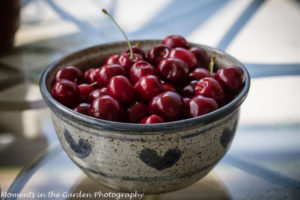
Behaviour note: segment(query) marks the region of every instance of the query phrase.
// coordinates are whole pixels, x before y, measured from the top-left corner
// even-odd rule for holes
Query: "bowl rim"
[[[50,108],[53,111],[57,112],[70,119],[75,120],[78,124],[90,125],[91,128],[95,128],[100,130],[124,132],[131,134],[149,134],[150,131],[153,134],[157,134],[161,132],[167,132],[176,130],[185,129],[197,125],[204,125],[216,121],[238,109],[243,102],[247,96],[250,86],[250,76],[248,71],[244,65],[235,58],[224,51],[219,49],[200,44],[194,43],[188,43],[192,46],[200,47],[206,50],[212,51],[222,55],[228,57],[235,62],[243,69],[245,82],[243,88],[237,96],[230,102],[224,106],[204,115],[193,118],[184,119],[175,121],[153,124],[125,123],[127,122],[117,122],[99,119],[78,113],[60,103],[54,99],[48,90],[46,83],[47,77],[53,68],[62,60],[80,53],[88,51],[92,49],[97,49],[102,47],[107,46],[121,45],[127,43],[124,41],[116,41],[118,42],[113,42],[96,45],[83,49],[74,52],[60,58],[48,66],[43,72],[40,78],[39,84],[41,93],[45,102]],[[162,40],[132,40],[133,43],[140,42],[156,42],[158,43]]]

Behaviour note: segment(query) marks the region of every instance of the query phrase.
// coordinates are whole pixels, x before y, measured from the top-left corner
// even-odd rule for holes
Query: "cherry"
[[[209,62],[209,58],[206,53],[202,48],[198,47],[193,47],[191,48],[190,49],[190,50],[195,56],[197,60],[199,66],[200,65],[201,67],[208,68]]]
[[[77,83],[81,81],[83,77],[83,74],[81,70],[73,66],[67,66],[57,71],[55,75],[55,81],[58,81],[64,79],[72,81]]]
[[[183,113],[184,109],[184,105],[182,97],[177,93],[175,92],[167,91],[162,93],[161,93],[152,98],[148,106],[148,110],[150,114],[155,114],[161,116],[168,121],[172,121],[180,119]]]
[[[147,115],[147,106],[143,103],[135,101],[129,108],[128,106],[127,110],[128,122],[134,123],[138,123],[143,118]]]
[[[216,72],[215,76],[214,76],[217,81],[225,88],[233,92],[235,92],[239,90],[243,84],[244,82],[244,77],[243,79],[244,74],[243,71],[240,67],[234,66],[229,66],[220,69]]]
[[[90,109],[89,114],[94,117],[106,120],[115,121],[124,121],[125,116],[125,112],[124,110],[118,101],[112,97],[108,95],[104,95],[94,100],[91,105]]]
[[[63,79],[62,80],[56,81],[53,85],[51,91],[52,96],[59,102],[68,107],[72,107],[76,105],[79,101],[79,90],[76,83],[73,82],[69,80]]]
[[[215,99],[216,101],[221,102],[224,100],[224,92],[222,87],[214,78],[210,77],[205,77],[198,82],[195,88],[195,93],[206,97],[210,97]]]
[[[217,109],[218,109],[218,105],[216,101],[212,98],[208,97],[205,97],[201,95],[196,95],[190,100],[189,105],[189,111],[190,117],[195,117],[200,116],[213,111]]]
[[[173,48],[177,47],[188,48],[188,43],[185,38],[179,35],[169,35],[171,36],[167,36],[163,41],[162,39],[161,44],[167,45]]]
[[[87,69],[84,73],[84,80],[89,83],[94,83],[96,81],[95,76],[98,70],[100,70],[99,68],[95,69],[97,68],[89,68],[91,69]]]
[[[107,89],[108,88],[104,87],[100,89],[96,89],[89,93],[88,100],[89,102],[93,102],[95,99],[101,97],[99,96],[107,95]]]
[[[152,47],[146,54],[146,58],[151,64],[155,66],[162,60],[168,57],[170,53],[171,49],[171,47],[164,45],[160,44]]]
[[[157,94],[161,93],[164,90],[159,78],[157,76],[151,75],[147,75],[142,77],[135,83],[134,87],[140,99],[141,99],[147,102],[147,101],[151,100],[151,98]]]
[[[79,85],[78,84],[79,94],[80,92],[79,97],[82,102],[87,101],[89,94],[93,91],[94,91],[95,88],[92,86],[88,84],[84,83],[83,83]]]
[[[185,97],[193,97],[194,95],[194,87],[190,84],[186,85],[181,91],[181,94]]]
[[[170,53],[169,57],[176,58],[177,58],[185,62],[189,68],[192,68],[197,65],[197,60],[193,53],[186,49],[179,47],[177,47],[173,49],[170,52]]]
[[[91,104],[87,103],[82,103],[78,105],[74,108],[73,109],[73,110],[82,114],[89,115],[89,112]]]
[[[107,86],[107,91],[108,95],[109,95],[116,99],[121,103],[126,104],[133,102],[136,96],[135,90],[130,82],[127,77],[120,75],[119,75],[111,78]]]
[[[99,88],[104,87],[105,87],[111,78],[117,75],[125,75],[127,74],[123,66],[122,66],[118,64],[109,64],[101,67],[100,70],[96,71],[95,79],[96,79]]]
[[[211,76],[210,72],[207,69],[203,68],[199,68],[199,67],[193,70],[193,71],[189,73],[189,76],[191,80],[199,80],[205,77],[211,77]]]
[[[144,118],[140,121],[140,123],[145,124],[151,124],[158,123],[162,123],[164,122],[163,118],[157,115],[152,115],[148,116]]]
[[[187,97],[184,97],[183,100],[184,104],[184,108],[183,117],[185,118],[189,118],[189,104],[191,99]]]
[[[132,46],[133,53],[138,54],[142,56],[142,58],[145,58],[145,53],[144,52],[140,47],[136,46]],[[121,54],[128,53],[130,53],[130,49],[128,48],[124,50]]]
[[[130,54],[128,53],[123,53],[125,54],[121,54],[118,60],[118,63],[124,67],[126,71],[129,71],[130,67],[135,63],[138,61],[143,60],[142,56],[138,54],[133,54],[134,58],[132,59],[130,58]]]
[[[133,84],[141,77],[147,75],[156,75],[157,73],[155,68],[149,63],[145,61],[137,61],[137,62],[133,64],[129,71],[129,74],[130,80]]]
[[[164,83],[163,85],[163,89],[166,91],[168,91],[177,92],[177,91],[174,86],[168,83]]]
[[[185,82],[188,76],[188,74],[189,70],[187,66],[182,60],[175,58],[165,58],[167,59],[163,59],[158,65],[157,68],[158,72],[162,78],[163,77],[166,81],[168,81],[172,83],[178,83]]]
[[[118,61],[118,60],[120,56],[119,54],[114,54],[112,55],[106,59],[105,64],[119,64]]]

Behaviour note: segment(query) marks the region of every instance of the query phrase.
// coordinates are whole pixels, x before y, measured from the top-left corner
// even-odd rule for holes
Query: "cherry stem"
[[[91,86],[96,86],[97,84],[97,82],[94,82],[89,85]]]
[[[133,50],[128,38],[125,33],[122,29],[114,19],[107,11],[106,9],[102,9],[102,12],[108,16],[114,23],[121,32],[123,35],[128,45],[130,52],[130,59],[133,60],[134,58],[133,54]]]
[[[211,75],[213,75],[214,66],[215,56],[211,56],[209,66],[209,70]]]

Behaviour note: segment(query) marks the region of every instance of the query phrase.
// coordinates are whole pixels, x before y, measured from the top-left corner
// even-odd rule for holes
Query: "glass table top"
[[[199,1],[161,0],[143,1],[131,0],[127,1],[69,0],[42,0],[38,1],[24,0],[20,2],[21,8],[21,23],[15,38],[15,48],[0,54],[0,181],[1,199],[166,199],[241,199],[245,200],[256,199],[299,199],[300,195],[300,63],[300,27],[300,1],[284,0],[271,1],[253,0],[205,0]],[[180,34],[186,37],[190,42],[199,43],[223,49],[246,65],[252,78],[249,95],[241,108],[241,115],[237,132],[230,150],[211,172],[201,180],[183,189],[165,194],[151,195],[123,193],[98,185],[88,178],[66,155],[59,143],[50,118],[50,111],[43,102],[38,85],[40,74],[49,64],[67,54],[93,45],[123,40],[122,36],[108,18],[100,12],[105,7],[116,19],[128,34],[129,39],[161,39],[170,34]]]

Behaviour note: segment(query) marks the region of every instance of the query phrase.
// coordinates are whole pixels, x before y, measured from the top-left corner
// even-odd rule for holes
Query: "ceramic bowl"
[[[250,83],[249,75],[245,67],[233,57],[222,51],[209,47],[197,44],[190,44],[194,46],[198,46],[203,48],[209,56],[216,55],[216,64],[220,67],[231,65],[238,65],[244,70],[245,78],[245,83],[240,93],[228,104],[215,111],[199,117],[166,123],[148,125],[116,122],[98,119],[77,113],[56,101],[50,94],[51,83],[57,70],[68,65],[73,65],[83,70],[88,68],[101,66],[109,55],[122,52],[128,45],[124,42],[117,42],[92,47],[73,53],[59,60],[48,67],[42,75],[40,82],[40,88],[44,99],[50,108],[53,123],[60,142],[63,148],[72,161],[92,179],[98,183],[120,191],[137,191],[143,193],[161,193],[176,190],[192,184],[207,174],[227,152],[235,134],[239,118],[239,108],[247,95]],[[132,41],[132,43],[140,42],[140,47],[146,51],[159,42],[158,40],[144,40],[140,41]]]

